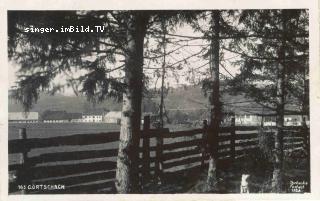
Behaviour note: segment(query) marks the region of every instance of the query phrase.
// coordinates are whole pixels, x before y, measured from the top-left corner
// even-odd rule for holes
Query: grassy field
[[[81,134],[96,133],[105,132],[118,131],[120,130],[120,126],[116,124],[98,123],[31,123],[27,124],[23,123],[9,123],[9,139],[18,139],[18,132],[19,128],[26,128],[27,134],[27,138],[46,138],[59,136],[63,136],[77,134]]]

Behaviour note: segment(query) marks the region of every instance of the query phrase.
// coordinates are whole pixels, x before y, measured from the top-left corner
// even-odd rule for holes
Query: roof
[[[121,118],[121,111],[112,111],[108,112],[105,116],[105,118]]]
[[[105,109],[101,109],[97,108],[99,109],[93,109],[89,111],[84,112],[83,115],[102,115],[106,112]]]
[[[243,95],[236,95],[224,94],[222,97],[222,101],[224,105],[223,109],[226,113],[230,112],[234,112],[235,114],[242,115],[246,114],[259,115],[275,115],[276,111],[272,109],[274,107],[270,106],[270,108],[267,104],[266,106],[258,103],[252,99],[248,98]],[[285,104],[285,114],[296,114],[301,113],[300,110],[299,106],[296,104],[287,104],[289,103]]]
[[[69,118],[68,113],[65,111],[47,111],[42,114],[42,119],[45,120],[68,120]]]
[[[22,112],[9,112],[8,117],[9,120],[38,120],[39,117],[38,112],[28,112],[26,113]]]
[[[71,119],[81,119],[82,117],[82,113],[68,113],[68,118]]]

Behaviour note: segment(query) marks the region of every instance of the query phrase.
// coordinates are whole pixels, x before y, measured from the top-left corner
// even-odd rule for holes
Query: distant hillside
[[[208,102],[207,98],[204,96],[201,90],[200,86],[190,86],[186,87],[181,87],[170,90],[165,100],[166,105],[166,109],[190,109],[201,108],[205,108]]]
[[[49,95],[43,94],[38,101],[37,104],[35,104],[31,110],[32,111],[41,113],[45,110],[65,110],[69,112],[84,112],[90,110],[94,108],[105,108],[109,110],[121,110],[121,103],[117,103],[117,102],[112,100],[108,100],[98,104],[94,105],[91,103],[87,101],[85,97],[68,96],[58,95],[51,96]],[[18,112],[23,110],[22,106],[15,100],[9,99],[9,103],[8,108],[9,112]]]
[[[113,100],[107,100],[101,103],[94,105],[87,101],[85,97],[68,96],[58,95],[53,96],[47,95],[42,95],[37,104],[35,104],[31,111],[42,113],[45,110],[65,110],[69,112],[85,112],[94,109],[121,110],[121,104]],[[208,111],[208,98],[204,96],[200,86],[183,86],[185,87],[171,88],[168,94],[165,98],[165,106],[167,110],[196,110],[200,109]],[[262,108],[262,106],[243,96],[245,95],[232,95],[225,93],[221,96],[221,101],[224,105],[224,111],[232,111],[238,113],[257,113],[268,112],[267,110]],[[158,109],[160,101],[160,96],[156,96],[155,98],[149,99],[145,99],[141,109],[145,112],[156,112]],[[15,112],[22,111],[22,107],[14,100],[9,100],[9,112]],[[221,89],[222,93],[223,89]]]
[[[82,97],[58,95],[53,96],[42,94],[37,104],[35,104],[31,110],[32,111],[41,113],[45,110],[65,110],[69,112],[84,112],[94,108],[104,108],[110,110],[121,110],[121,104],[113,100],[107,100],[101,103],[94,105],[86,100],[86,98],[82,96]],[[207,103],[207,98],[204,97],[199,86],[190,86],[186,87],[171,88],[168,95],[165,99],[165,104],[167,109],[204,108]],[[160,102],[160,97],[156,97],[151,100],[144,100],[145,104],[143,104],[142,109],[148,112],[156,110]],[[23,110],[21,105],[15,100],[9,99],[9,104],[8,106],[9,112],[18,112]]]
[[[200,86],[189,86],[187,87],[182,87],[174,89],[171,90],[166,98],[166,109],[170,109],[180,108],[187,109],[208,108],[208,97],[205,97],[203,92]],[[222,93],[224,94],[220,97],[221,102],[226,103],[231,103],[248,101],[249,100],[243,96],[245,95],[231,95],[227,93]]]

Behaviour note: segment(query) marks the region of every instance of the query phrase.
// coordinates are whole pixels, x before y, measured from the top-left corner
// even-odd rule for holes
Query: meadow
[[[27,138],[43,138],[59,136],[63,136],[76,134],[95,133],[105,132],[118,131],[120,130],[120,125],[115,124],[99,123],[9,123],[8,130],[8,134],[9,140],[18,138],[18,132],[19,128],[26,128],[27,132]]]

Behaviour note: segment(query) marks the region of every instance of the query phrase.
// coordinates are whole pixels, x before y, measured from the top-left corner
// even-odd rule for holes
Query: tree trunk
[[[162,27],[164,32],[163,37],[163,55],[162,72],[161,83],[160,106],[160,115],[159,113],[160,119],[160,127],[163,128],[164,124],[164,91],[164,85],[166,69],[165,70],[166,62],[166,26],[164,22],[163,21]]]
[[[210,156],[207,180],[207,191],[211,192],[216,190],[217,186],[217,177],[216,175],[217,171],[216,167],[217,155],[218,137],[219,131],[219,127],[221,116],[221,107],[219,97],[220,96],[219,89],[219,50],[220,46],[219,39],[220,26],[219,28],[220,12],[218,11],[212,11],[212,19],[211,23],[212,31],[213,35],[211,41],[210,56],[211,58],[210,63],[211,71],[212,93],[210,94],[209,101],[211,112],[211,119],[209,129],[208,138],[209,152]]]
[[[120,134],[119,148],[117,161],[116,182],[116,188],[119,193],[136,193],[140,192],[139,184],[138,165],[137,163],[138,159],[138,150],[140,135],[141,109],[143,82],[143,46],[148,18],[143,11],[139,12],[136,12],[130,16],[128,20],[127,45],[125,55],[125,82],[127,86],[123,98],[122,112]]]
[[[308,99],[309,92],[308,94],[309,87],[309,83],[307,79],[308,71],[308,62],[306,62],[305,67],[303,70],[303,92],[302,109],[302,114],[305,115],[309,115],[309,97]]]
[[[277,95],[277,108],[276,125],[277,129],[274,136],[275,140],[274,164],[274,166],[272,184],[272,191],[275,193],[280,193],[282,190],[282,182],[283,172],[282,168],[283,164],[283,137],[284,115],[284,98],[283,94],[284,84],[284,80],[283,73],[284,67],[281,63],[279,66],[278,73]]]
[[[282,193],[283,177],[283,139],[284,119],[285,97],[285,72],[286,74],[285,67],[286,63],[285,59],[286,43],[286,37],[284,32],[286,31],[286,17],[284,11],[282,11],[282,23],[283,37],[281,46],[278,52],[279,62],[277,76],[277,99],[276,97],[277,106],[276,125],[277,129],[275,133],[275,143],[274,162],[274,166],[272,182],[272,192],[277,193]]]
[[[164,85],[166,69],[165,70],[166,64],[166,28],[165,21],[162,21],[163,38],[162,37],[163,49],[163,59],[162,68],[161,81],[160,98],[159,113],[159,117],[160,123],[159,127],[162,128],[164,127]],[[160,183],[161,185],[163,166],[162,160],[157,160],[155,163],[155,169],[157,177],[156,179],[159,185]],[[163,144],[163,138],[159,137],[157,137],[156,140],[156,145],[157,147],[161,147]]]

